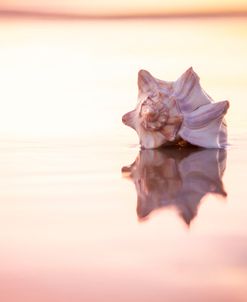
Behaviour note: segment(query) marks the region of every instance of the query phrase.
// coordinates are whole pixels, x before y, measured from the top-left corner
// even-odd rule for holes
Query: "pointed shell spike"
[[[166,145],[177,144],[182,140],[201,147],[212,148],[224,148],[227,144],[227,129],[224,117],[229,107],[229,102],[225,101],[217,103],[214,103],[212,98],[203,90],[200,84],[200,78],[191,67],[182,74],[176,81],[172,82],[164,81],[154,78],[148,71],[140,70],[138,74],[138,103],[135,109],[125,114],[122,119],[123,123],[137,131],[142,148],[150,149]]]

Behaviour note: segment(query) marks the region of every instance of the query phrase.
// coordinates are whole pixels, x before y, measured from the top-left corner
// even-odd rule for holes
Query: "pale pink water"
[[[48,22],[1,20],[0,25],[0,71],[1,93],[0,128],[0,257],[0,300],[6,302],[72,301],[247,301],[247,256],[246,151],[247,142],[246,101],[247,73],[247,21],[243,19],[203,20],[76,22]],[[231,107],[227,116],[230,142],[221,185],[227,195],[206,194],[207,190],[215,191],[214,182],[220,176],[208,175],[213,181],[206,180],[205,171],[196,171],[204,177],[199,188],[209,185],[204,191],[204,197],[195,204],[185,203],[184,207],[196,211],[188,227],[172,204],[154,209],[147,219],[138,219],[136,210],[137,194],[133,182],[124,178],[120,170],[135,160],[139,152],[137,137],[133,131],[121,124],[121,115],[134,107],[137,92],[136,75],[139,68],[149,69],[156,77],[174,80],[191,64],[199,74],[204,88],[216,100],[230,99]],[[193,168],[193,162],[187,154],[181,162],[176,158],[167,161],[181,173],[185,163]],[[171,196],[175,195],[183,182],[176,174],[172,179]],[[169,184],[169,175],[162,176],[154,169],[154,177]],[[216,159],[212,164],[214,173],[224,169]],[[189,195],[192,188],[185,185]]]

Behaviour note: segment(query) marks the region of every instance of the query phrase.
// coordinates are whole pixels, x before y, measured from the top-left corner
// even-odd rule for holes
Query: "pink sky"
[[[8,9],[35,10],[42,11],[79,13],[96,14],[115,14],[157,13],[182,12],[192,12],[205,11],[209,12],[216,11],[238,11],[247,10],[247,4],[246,0],[221,0],[217,1],[213,0],[174,0],[170,2],[161,0],[126,0],[122,1],[108,0],[96,0],[92,1],[86,0],[31,0],[2,0],[0,6],[1,9]]]

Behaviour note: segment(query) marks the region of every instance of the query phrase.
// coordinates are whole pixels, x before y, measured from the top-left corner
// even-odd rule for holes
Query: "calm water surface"
[[[75,22],[22,21],[2,19],[0,23],[0,75],[1,87],[0,138],[0,299],[5,302],[82,301],[230,301],[247,301],[247,188],[245,184],[247,163],[246,155],[247,139],[246,101],[247,73],[247,19],[143,21]],[[216,100],[230,99],[231,107],[227,116],[230,146],[226,151],[197,149],[181,150],[140,151],[135,133],[121,124],[121,115],[134,107],[137,93],[136,79],[139,68],[149,69],[158,78],[174,80],[190,65],[199,73],[203,87]]]

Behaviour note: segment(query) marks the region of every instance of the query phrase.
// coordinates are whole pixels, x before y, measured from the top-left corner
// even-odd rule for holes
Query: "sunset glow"
[[[116,14],[148,14],[175,13],[216,12],[230,12],[247,10],[247,2],[244,0],[223,0],[219,1],[209,0],[192,0],[188,1],[184,0],[175,0],[170,2],[159,0],[138,0],[130,1],[132,0],[121,1],[107,0],[103,1],[99,0],[92,1],[84,0],[74,0],[70,1],[66,0],[56,0],[52,1],[44,0],[5,0],[0,6],[1,10],[8,9],[33,10],[37,11],[62,12],[77,13],[107,15]]]
[[[247,230],[246,219],[247,139],[246,98],[247,76],[247,0],[188,0],[132,0],[0,0],[0,81],[1,85],[0,138],[0,243],[1,258],[0,281],[0,302],[172,302],[184,301],[197,302],[247,302]],[[155,78],[173,82],[191,66],[200,78],[201,87],[217,102],[229,100],[230,107],[225,117],[228,131],[228,144],[225,150],[195,148],[185,143],[153,150],[143,150],[135,131],[122,123],[122,116],[136,106],[138,91],[138,70],[148,70]],[[195,98],[193,91],[195,85],[199,87],[196,75],[190,85],[179,82],[188,92],[184,95],[170,85],[160,93],[154,81],[149,79],[150,88],[142,101],[149,102],[155,97],[155,118],[163,114],[163,122],[168,124],[170,112],[176,112],[183,127],[195,111],[204,112],[196,100],[206,95],[200,88]],[[205,117],[201,112],[191,128],[195,131],[206,128],[204,140],[210,139],[211,122],[204,125]],[[181,102],[193,101],[193,108],[188,111],[176,103],[177,98]],[[151,128],[149,132],[164,130],[163,125],[156,124],[157,129]],[[216,131],[217,136],[222,138],[222,131]],[[217,126],[220,119],[214,115]]]

